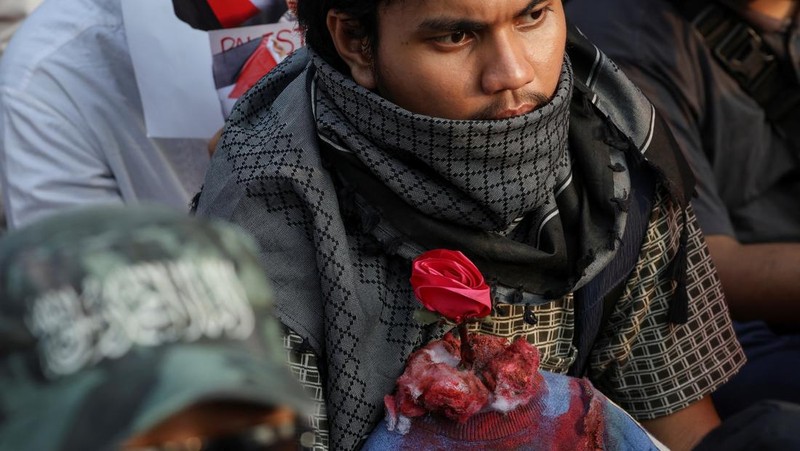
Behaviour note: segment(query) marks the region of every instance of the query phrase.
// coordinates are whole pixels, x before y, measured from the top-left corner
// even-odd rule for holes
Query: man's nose
[[[535,77],[535,72],[533,64],[530,45],[523,36],[513,31],[498,34],[493,41],[492,45],[488,46],[484,55],[485,60],[481,83],[481,87],[486,94],[494,94],[507,90],[515,90],[523,87],[533,81]]]

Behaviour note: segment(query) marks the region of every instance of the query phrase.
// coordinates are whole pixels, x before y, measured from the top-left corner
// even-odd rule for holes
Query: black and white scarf
[[[320,136],[337,147],[353,153],[386,186],[423,214],[438,219],[491,231],[504,231],[517,219],[534,210],[555,210],[555,187],[566,182],[571,169],[567,148],[569,105],[572,92],[572,72],[569,64],[564,65],[556,93],[549,103],[528,114],[504,120],[446,120],[412,113],[363,88],[317,57],[313,59],[317,72],[315,111]]]
[[[630,188],[626,173],[609,171],[608,164],[626,165],[622,153],[597,155],[597,147],[576,158],[600,163],[580,166],[593,173],[575,178],[571,162],[575,151],[568,152],[569,111],[573,93],[573,73],[569,59],[565,60],[555,94],[549,102],[529,114],[502,120],[448,120],[415,114],[401,108],[355,83],[315,56],[316,78],[312,93],[319,137],[332,148],[330,157],[345,186],[353,187],[362,201],[373,206],[387,226],[398,229],[396,235],[379,237],[380,241],[412,240],[420,249],[441,248],[459,249],[473,259],[487,276],[507,286],[519,287],[546,300],[557,298],[590,279],[614,256],[616,240],[625,226],[626,212],[604,200],[600,205],[585,190],[623,200]],[[358,222],[375,223],[376,219],[362,219]]]

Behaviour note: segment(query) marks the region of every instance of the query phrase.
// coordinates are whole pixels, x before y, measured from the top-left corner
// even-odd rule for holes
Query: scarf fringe
[[[675,284],[675,288],[674,295],[670,302],[668,313],[668,319],[671,324],[687,324],[689,314],[688,309],[689,295],[688,297],[687,279],[688,255],[687,253],[688,233],[688,221],[686,209],[683,209],[682,220],[683,221],[679,245],[678,249],[671,265],[672,279]]]

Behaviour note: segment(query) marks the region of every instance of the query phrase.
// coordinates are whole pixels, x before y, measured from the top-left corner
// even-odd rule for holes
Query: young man
[[[750,360],[739,375],[714,396],[721,414],[728,415],[760,399],[772,398],[800,402],[800,380],[793,375],[800,369],[800,213],[796,203],[800,192],[800,141],[795,118],[800,112],[798,75],[800,71],[800,33],[797,26],[798,2],[793,0],[707,0],[699,1],[659,0],[645,4],[632,0],[612,0],[601,5],[594,1],[576,0],[569,4],[570,18],[626,71],[663,113],[682,149],[686,152],[698,181],[698,195],[693,204],[721,279],[733,318],[737,321],[737,334]],[[784,110],[780,115],[769,104]],[[775,67],[776,79],[769,73]]]
[[[251,89],[228,120],[199,200],[198,214],[226,218],[254,233],[264,250],[262,257],[276,289],[278,315],[287,328],[287,343],[294,344],[295,362],[306,364],[306,384],[314,386],[327,411],[315,426],[331,434],[319,447],[355,449],[383,416],[382,398],[392,390],[410,352],[449,329],[440,325],[422,326],[413,319],[418,305],[409,282],[412,260],[427,249],[458,249],[474,261],[492,287],[493,311],[489,320],[475,327],[483,332],[510,337],[524,336],[541,350],[541,369],[587,377],[670,447],[687,450],[720,421],[707,395],[737,371],[744,359],[734,337],[718,281],[688,201],[692,181],[660,119],[638,90],[583,37],[568,30],[560,0],[325,1],[303,0],[297,12],[310,50],[298,52]]]

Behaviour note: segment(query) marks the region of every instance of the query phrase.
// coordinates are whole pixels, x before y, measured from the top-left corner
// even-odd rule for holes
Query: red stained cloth
[[[470,334],[470,343],[476,357],[471,367],[464,368],[460,361],[460,339],[452,334],[447,334],[444,339],[432,342],[411,355],[404,372],[398,379],[396,393],[384,400],[390,417],[396,420],[399,415],[411,418],[421,416],[429,412],[443,415],[452,420],[463,423],[473,415],[487,408],[500,399],[500,405],[513,407],[527,403],[534,395],[541,384],[538,369],[539,358],[537,349],[521,338],[509,345],[506,338],[476,334]]]
[[[464,399],[454,400],[451,389],[440,388],[453,382],[466,380],[464,374],[473,374],[471,370],[458,369],[457,355],[460,343],[457,337],[448,335],[444,339],[430,344],[413,354],[405,373],[398,381],[397,394],[386,396],[387,419],[370,436],[363,447],[364,451],[404,450],[415,451],[432,449],[549,451],[572,450],[657,451],[656,446],[641,426],[594,388],[588,380],[535,370],[528,371],[539,359],[536,349],[523,340],[517,340],[512,345],[503,344],[504,340],[494,337],[471,336],[476,352],[475,369],[489,375],[492,382],[480,381],[495,387],[489,398],[506,395],[525,401],[506,413],[487,408],[464,419],[469,409],[464,407],[479,400],[485,387],[463,395]]]

